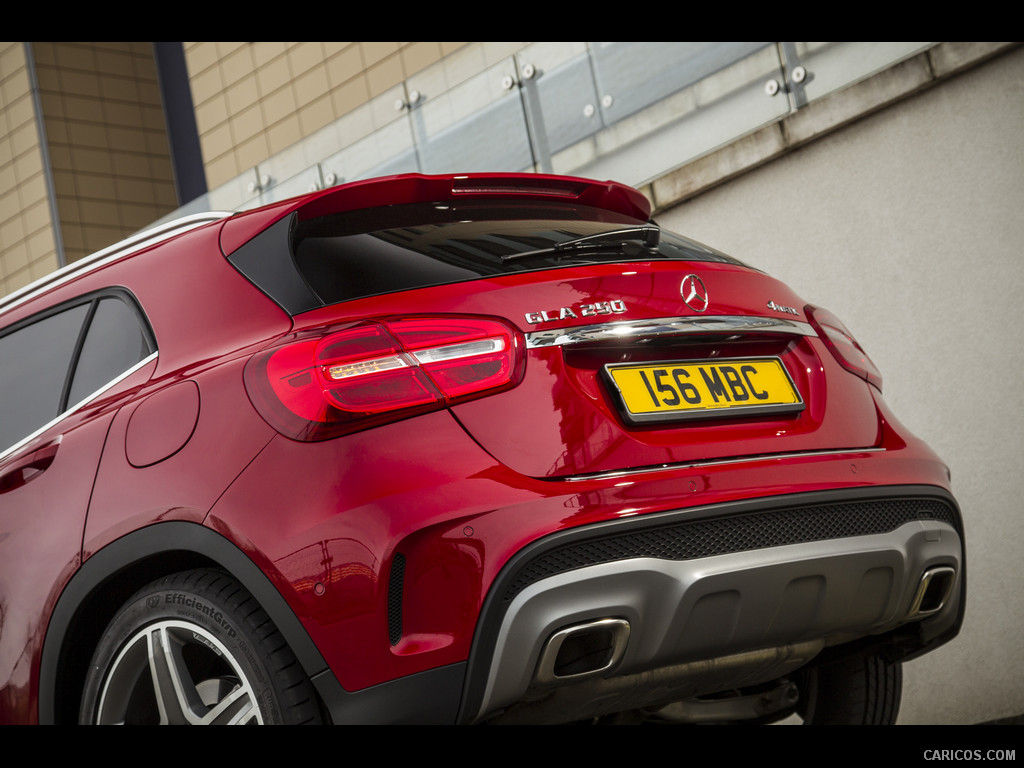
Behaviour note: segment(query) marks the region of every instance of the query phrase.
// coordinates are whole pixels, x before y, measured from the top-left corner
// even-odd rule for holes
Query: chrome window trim
[[[526,334],[527,349],[608,341],[625,338],[666,336],[714,333],[738,334],[756,332],[801,336],[817,336],[810,323],[782,318],[769,317],[724,315],[702,317],[693,316],[621,321],[548,330],[533,331]]]
[[[658,465],[631,469],[615,470],[568,476],[547,478],[542,479],[555,482],[574,482],[613,479],[670,471],[688,470],[720,466],[767,461],[810,458],[848,456],[853,457],[867,453],[883,452],[887,449],[879,447],[866,447],[849,449],[811,451],[771,454],[766,454],[728,459],[719,459],[706,461]]]
[[[0,462],[20,450],[39,436],[98,397],[135,372],[139,370],[149,363],[157,359],[159,353],[155,351],[118,376],[108,382],[73,406],[70,407],[56,417],[10,447],[0,452]]]
[[[139,233],[74,262],[45,276],[25,287],[11,293],[0,299],[0,310],[8,311],[29,300],[42,291],[54,288],[126,255],[166,240],[173,236],[195,229],[205,224],[225,219],[233,213],[212,211],[185,217]]]

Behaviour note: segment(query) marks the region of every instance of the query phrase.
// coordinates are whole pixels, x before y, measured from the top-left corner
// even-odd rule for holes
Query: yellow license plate
[[[761,415],[800,412],[805,404],[780,359],[774,358],[748,358],[696,363],[663,362],[636,364],[610,364],[605,366],[605,374],[618,395],[623,416],[632,423],[748,415]]]

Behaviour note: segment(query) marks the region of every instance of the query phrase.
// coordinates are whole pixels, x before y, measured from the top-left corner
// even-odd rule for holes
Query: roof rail
[[[37,280],[29,285],[0,298],[0,310],[7,311],[45,289],[52,288],[77,276],[130,253],[160,242],[203,225],[229,217],[233,213],[218,211],[211,211],[180,218],[138,233],[108,247],[76,261]]]

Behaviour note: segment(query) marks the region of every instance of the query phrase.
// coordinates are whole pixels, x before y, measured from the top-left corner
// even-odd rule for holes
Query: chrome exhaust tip
[[[625,619],[608,618],[583,623],[564,628],[551,635],[541,652],[534,682],[546,684],[577,679],[601,673],[611,669],[622,659],[629,637],[630,625]]]
[[[952,591],[956,578],[956,572],[954,568],[949,566],[940,566],[927,569],[922,576],[915,596],[906,618],[914,619],[924,617],[938,612],[944,607]]]

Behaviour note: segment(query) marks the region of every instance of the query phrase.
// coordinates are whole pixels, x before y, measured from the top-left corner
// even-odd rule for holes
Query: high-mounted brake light
[[[245,384],[253,404],[270,425],[286,436],[305,441],[321,440],[438,409],[515,386],[521,378],[525,361],[520,335],[500,319],[460,316],[456,317],[418,317],[362,323],[344,328],[303,334],[288,343],[257,354],[245,367]]]
[[[870,358],[843,323],[827,310],[807,305],[805,312],[812,326],[836,359],[846,369],[869,382],[881,391],[882,387],[882,375]]]

